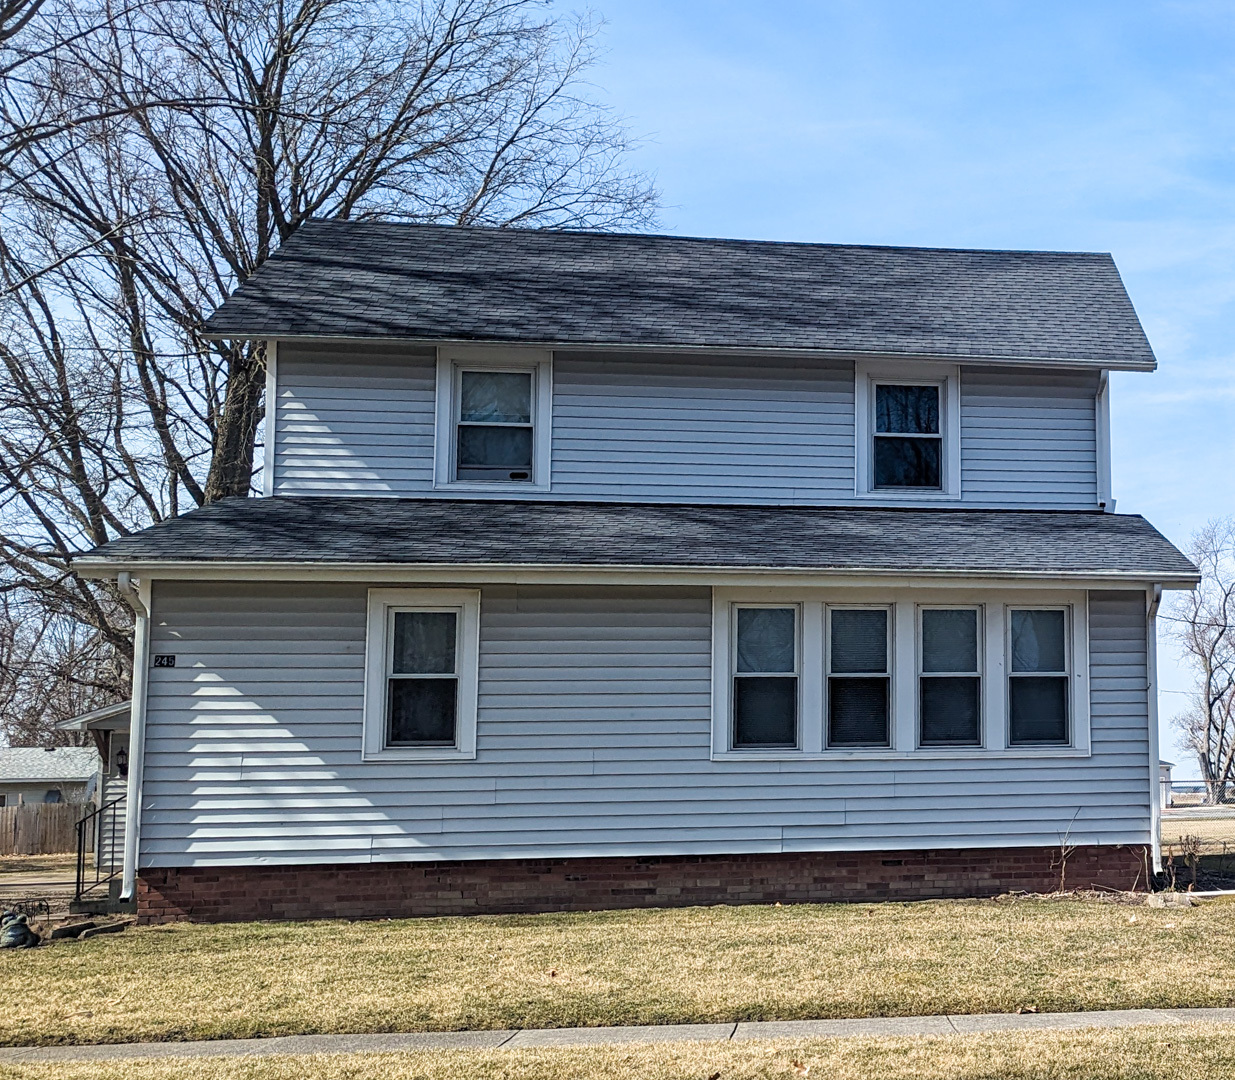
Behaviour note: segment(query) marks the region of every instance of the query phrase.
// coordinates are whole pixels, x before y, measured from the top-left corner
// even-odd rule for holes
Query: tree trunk
[[[238,343],[232,350],[227,363],[228,371],[225,397],[218,419],[211,464],[205,488],[205,503],[231,496],[247,497],[251,491],[257,430],[264,416],[265,349]]]

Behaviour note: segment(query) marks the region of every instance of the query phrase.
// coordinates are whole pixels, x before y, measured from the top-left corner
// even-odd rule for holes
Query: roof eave
[[[74,561],[74,567],[86,577],[109,578],[121,571],[165,579],[284,578],[345,580],[399,577],[425,579],[477,579],[491,584],[556,577],[577,581],[581,578],[611,579],[615,577],[634,576],[649,578],[670,576],[694,580],[749,576],[763,578],[770,577],[852,579],[866,578],[953,581],[1061,582],[1139,585],[1161,585],[1165,588],[1192,589],[1200,582],[1198,574],[1147,570],[1019,570],[967,568],[757,566],[667,564],[482,563],[428,563],[327,560],[154,560],[92,559],[83,557]]]
[[[830,358],[843,357],[930,361],[974,366],[997,365],[1103,368],[1109,370],[1153,372],[1157,369],[1156,357],[1150,361],[1119,360],[1103,357],[1069,357],[1007,356],[934,353],[900,350],[863,350],[850,348],[725,345],[683,343],[575,342],[523,338],[513,339],[430,337],[405,336],[390,334],[298,334],[279,331],[248,329],[214,330],[207,323],[202,336],[211,341],[248,340],[367,342],[392,342],[430,347],[477,345],[512,346],[574,352],[620,352],[699,353],[754,356],[784,356]]]

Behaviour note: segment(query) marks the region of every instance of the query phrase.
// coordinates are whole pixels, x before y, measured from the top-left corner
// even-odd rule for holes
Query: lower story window
[[[885,747],[890,745],[890,683],[889,612],[887,608],[869,609],[831,608],[829,612],[827,682],[827,744],[833,747]]]
[[[393,747],[422,746],[454,746],[456,741],[458,701],[457,644],[459,616],[457,611],[392,611],[390,623],[391,655],[387,685],[386,745]]]
[[[1009,743],[1014,746],[1067,745],[1070,739],[1068,702],[1070,678],[1068,663],[1067,609],[1010,609],[1009,614],[1010,658],[1008,681]]]
[[[733,749],[792,748],[797,745],[798,695],[798,652],[797,609],[793,607],[745,607],[737,607],[735,632],[736,660],[733,681]]]
[[[479,623],[479,593],[458,590],[370,589],[366,673],[364,756],[443,759],[474,755],[475,741]]]
[[[921,746],[978,746],[981,742],[980,720],[981,679],[979,671],[979,611],[975,608],[927,608],[920,611],[920,649],[919,704],[920,742]]]

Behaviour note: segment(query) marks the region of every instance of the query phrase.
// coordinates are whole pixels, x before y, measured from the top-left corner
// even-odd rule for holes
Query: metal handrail
[[[123,821],[123,816],[115,812],[115,808],[125,801],[122,797],[103,804],[76,822],[77,842],[77,856],[75,901],[80,902],[84,895],[120,876],[124,864],[115,865],[111,855],[116,849],[117,821]],[[94,881],[87,883],[86,854],[88,845],[95,847],[94,870]],[[105,849],[108,854],[106,873],[101,855]],[[103,828],[107,828],[106,849],[103,843]]]

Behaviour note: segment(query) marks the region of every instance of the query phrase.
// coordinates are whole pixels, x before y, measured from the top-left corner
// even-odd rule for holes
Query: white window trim
[[[859,498],[898,503],[933,503],[958,500],[961,495],[960,368],[955,365],[924,361],[909,364],[877,361],[860,361],[855,364],[855,495]],[[913,488],[902,489],[874,488],[872,467],[874,432],[875,386],[882,382],[903,385],[940,385],[940,417],[942,453],[940,490]]]
[[[712,628],[712,760],[728,762],[808,760],[1043,759],[1091,756],[1087,594],[1082,590],[1000,590],[988,588],[774,588],[714,588]],[[799,606],[799,749],[731,749],[734,605]],[[892,610],[891,701],[892,746],[887,748],[826,748],[826,698],[825,608],[830,607],[888,607]],[[918,686],[918,608],[952,606],[981,608],[982,746],[919,747]],[[1007,652],[1010,608],[1069,608],[1072,670],[1072,743],[1067,746],[1013,747],[1008,742]]]
[[[369,589],[368,599],[363,716],[362,761],[447,761],[470,760],[476,758],[480,591],[474,590],[427,589]],[[459,613],[459,630],[457,664],[458,680],[456,742],[454,747],[389,747],[385,745],[386,721],[388,629],[392,612],[403,610],[441,611],[453,610]]]
[[[1002,632],[1006,667],[1000,693],[1004,699],[1002,745],[1011,751],[1054,750],[1082,750],[1088,752],[1090,745],[1089,700],[1089,664],[1087,595],[1083,595],[1078,599],[1054,602],[1036,598],[1034,602],[1013,602],[1006,605]],[[1035,747],[1031,745],[1012,746],[1010,731],[1011,633],[1011,614],[1011,610],[1065,610],[1066,651],[1070,666],[1069,672],[1068,725],[1069,742],[1065,745]]]
[[[549,350],[498,347],[442,346],[437,351],[435,415],[434,488],[518,497],[522,493],[550,492],[551,487],[552,427],[552,354]],[[533,451],[533,470],[531,482],[461,480],[455,479],[457,391],[457,374],[460,369],[531,373],[533,380],[532,403]]]

